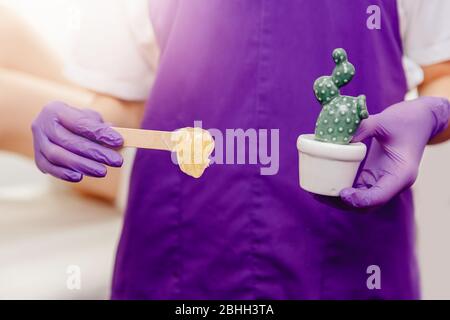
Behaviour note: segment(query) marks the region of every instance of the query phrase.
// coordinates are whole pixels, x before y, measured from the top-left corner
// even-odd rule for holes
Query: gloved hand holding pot
[[[448,99],[425,97],[414,100],[397,103],[374,115],[368,116],[365,96],[352,97],[339,95],[339,88],[349,82],[355,73],[353,65],[348,61],[346,52],[342,49],[337,49],[332,53],[336,66],[331,76],[327,76],[317,79],[314,85],[315,95],[323,107],[316,124],[315,134],[300,135],[297,142],[300,158],[300,186],[307,191],[326,196],[340,196],[344,202],[354,207],[371,207],[385,204],[397,194],[414,183],[425,147],[430,139],[444,130],[448,123],[450,108]],[[357,180],[355,180],[360,164],[366,155],[366,147],[361,141],[374,137],[365,163]]]

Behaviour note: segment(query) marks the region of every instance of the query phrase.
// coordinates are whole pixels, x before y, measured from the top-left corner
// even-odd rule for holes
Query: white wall
[[[79,12],[77,0],[0,0],[0,4],[2,4],[15,9],[19,14],[27,19],[35,28],[37,30],[49,40],[49,43],[59,54],[64,55],[67,45],[68,35],[77,19],[77,12]]]
[[[418,236],[419,253],[422,275],[422,285],[424,298],[431,299],[450,299],[450,249],[449,251],[450,240],[450,142],[441,145],[428,147],[423,159],[419,177],[414,187],[419,237]]]

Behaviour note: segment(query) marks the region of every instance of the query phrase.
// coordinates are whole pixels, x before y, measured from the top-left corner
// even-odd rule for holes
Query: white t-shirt
[[[155,73],[158,56],[158,50],[149,16],[148,0],[79,0],[77,11],[79,15],[78,27],[70,32],[69,50],[65,60],[65,74],[68,79],[89,89],[125,100],[136,101],[145,100],[148,95]]]
[[[153,0],[80,0],[80,29],[72,33],[71,49],[66,65],[66,76],[71,80],[87,88],[125,100],[145,100],[151,87],[157,64],[159,52],[152,28],[149,16],[148,2]],[[423,81],[423,73],[420,67],[444,61],[450,60],[450,0],[397,0],[400,20],[401,35],[404,49],[404,67],[410,89],[414,88]]]

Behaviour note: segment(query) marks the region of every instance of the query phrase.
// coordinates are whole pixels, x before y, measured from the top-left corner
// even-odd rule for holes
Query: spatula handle
[[[139,148],[160,150],[171,151],[174,149],[174,141],[172,141],[172,132],[168,131],[147,130],[141,129],[122,128],[118,127],[113,127],[113,129],[120,133],[124,140],[123,147],[132,147]]]

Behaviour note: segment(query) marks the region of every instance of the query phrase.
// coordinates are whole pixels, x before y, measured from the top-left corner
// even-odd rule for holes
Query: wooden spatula
[[[149,149],[163,150],[168,151],[174,151],[175,143],[172,138],[172,131],[166,131],[148,130],[138,129],[124,128],[114,127],[113,129],[120,133],[124,140],[123,147],[131,147]]]

